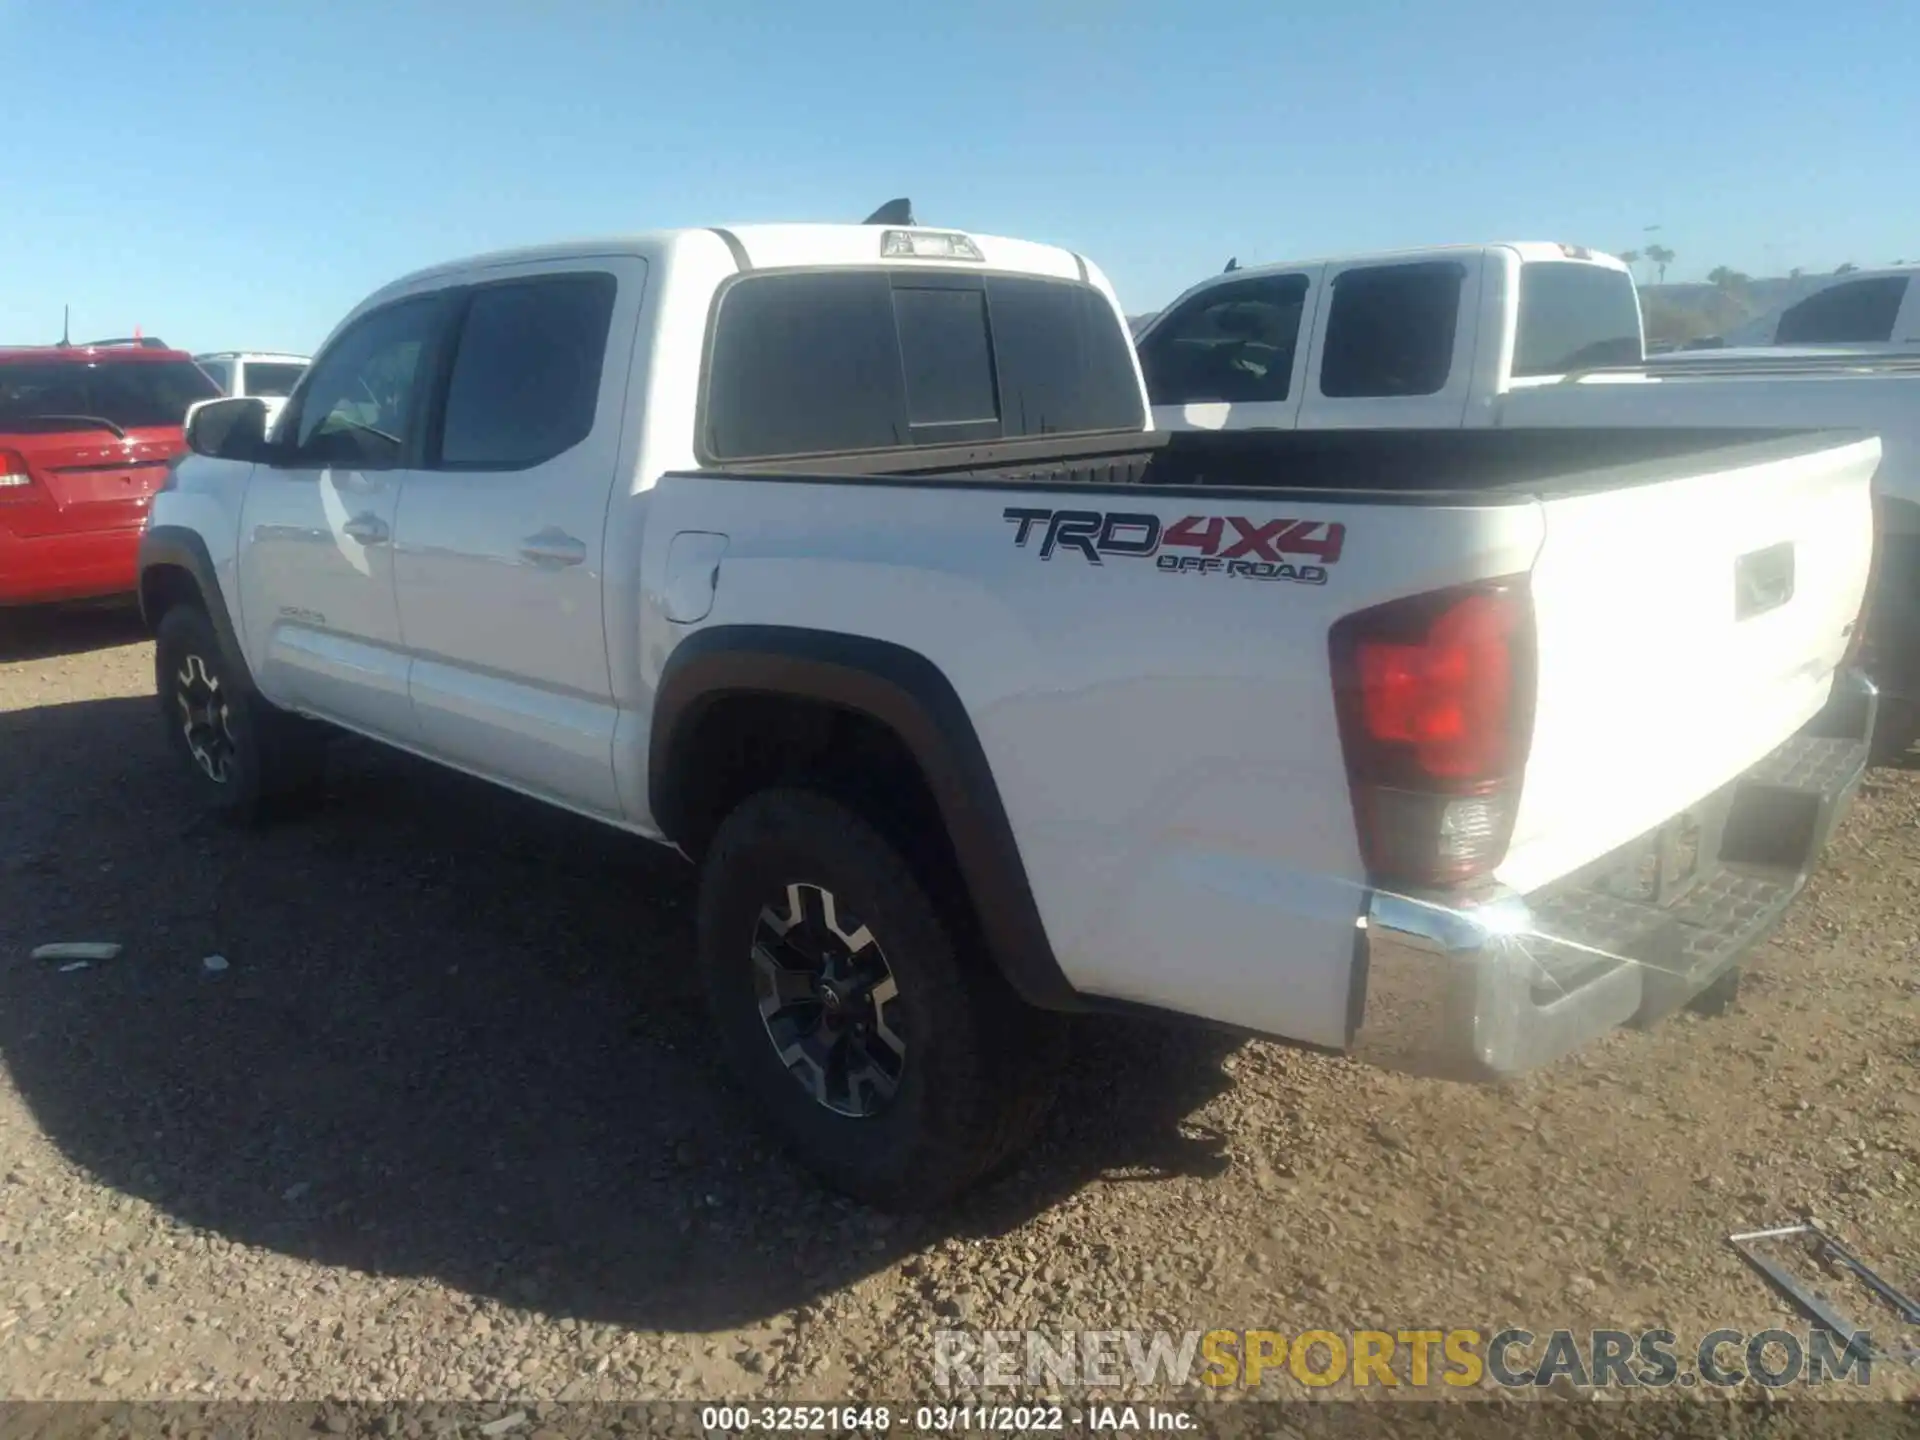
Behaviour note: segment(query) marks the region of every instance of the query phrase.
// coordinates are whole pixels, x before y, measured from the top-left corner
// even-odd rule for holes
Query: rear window
[[[107,420],[123,428],[180,426],[191,403],[220,396],[219,386],[192,361],[124,361],[87,363],[78,361],[0,363],[0,429],[8,423],[62,416]]]
[[[305,365],[294,363],[249,361],[244,363],[243,374],[244,393],[250,396],[287,397],[306,369]]]
[[[1043,278],[939,271],[833,270],[750,275],[735,282],[721,297],[709,353],[703,433],[707,455],[720,462],[1064,434],[1144,429],[1145,417],[1127,335],[1106,297],[1089,285]]]
[[[1643,358],[1637,299],[1630,275],[1606,267],[1572,262],[1541,262],[1520,267],[1518,330],[1512,374],[1519,377],[1553,375],[1591,366],[1638,364]]]
[[[1464,269],[1455,262],[1425,262],[1347,270],[1335,278],[1321,364],[1321,393],[1332,398],[1423,396],[1438,393],[1447,383],[1451,367]]]
[[[1787,308],[1781,315],[1775,331],[1775,344],[1803,344],[1881,343],[1890,341],[1907,286],[1907,276],[1891,276],[1844,282],[1827,288]]]

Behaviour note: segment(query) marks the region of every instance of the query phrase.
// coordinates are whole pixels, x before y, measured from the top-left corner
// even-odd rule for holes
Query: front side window
[[[1464,269],[1456,262],[1420,262],[1350,269],[1334,280],[1321,366],[1321,392],[1330,398],[1410,397],[1436,394],[1446,386],[1451,369]]]
[[[299,403],[300,411],[292,433],[293,462],[302,465],[336,465],[354,468],[390,468],[401,464],[418,429],[428,347],[441,317],[441,298],[429,296],[399,302],[361,318],[316,360]]]
[[[1216,402],[1245,403],[1287,400],[1309,281],[1304,273],[1255,277],[1211,287],[1157,327],[1139,351],[1150,399],[1157,406]]]
[[[543,463],[582,442],[592,432],[617,283],[609,273],[551,275],[486,286],[472,293],[456,344],[439,443],[439,465],[450,468],[520,469]]]
[[[1126,331],[1102,292],[1079,282],[1013,275],[847,269],[750,275],[732,284],[721,297],[713,328],[704,401],[703,447],[716,462],[863,452],[901,447],[1144,428],[1145,416]]]
[[[224,394],[232,394],[233,363],[225,360],[199,360],[198,365],[213,381]]]

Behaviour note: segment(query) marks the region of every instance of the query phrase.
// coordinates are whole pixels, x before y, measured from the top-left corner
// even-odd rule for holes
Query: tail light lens
[[[1330,654],[1335,700],[1362,855],[1375,883],[1422,888],[1461,884],[1487,875],[1501,862],[1510,841],[1531,734],[1535,689],[1535,645],[1532,604],[1524,576],[1409,597],[1344,617],[1331,628]]]
[[[25,458],[16,451],[0,448],[0,505],[23,502],[33,497],[34,482]]]

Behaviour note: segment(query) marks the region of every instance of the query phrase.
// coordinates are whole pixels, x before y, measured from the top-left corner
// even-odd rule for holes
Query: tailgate
[[[143,521],[151,498],[165,481],[170,460],[185,449],[178,429],[130,430],[122,437],[104,429],[80,432],[0,434],[0,448],[25,460],[29,483],[0,492],[0,513],[11,532],[27,537],[138,527]]]
[[[1820,710],[1848,647],[1864,594],[1872,546],[1871,482],[1882,452],[1878,439],[1838,440],[1829,435],[1795,437],[1717,451],[1663,464],[1674,480],[1622,472],[1616,484],[1545,499],[1545,539],[1531,578],[1540,640],[1535,730],[1513,839],[1498,877],[1524,894],[1640,836],[1706,797],[1765,756]]]

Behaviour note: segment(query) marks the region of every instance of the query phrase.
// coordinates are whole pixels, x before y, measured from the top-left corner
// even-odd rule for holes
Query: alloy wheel
[[[230,702],[220,678],[198,653],[187,654],[176,676],[176,698],[182,717],[182,727],[189,753],[204,774],[216,784],[226,784],[238,749],[230,727]]]
[[[787,884],[782,901],[762,908],[751,949],[759,1011],[769,1039],[790,1076],[822,1107],[855,1119],[876,1115],[891,1101],[901,1081],[908,1049],[898,1026],[898,987],[883,950],[868,927],[845,909],[833,892],[813,884]]]

